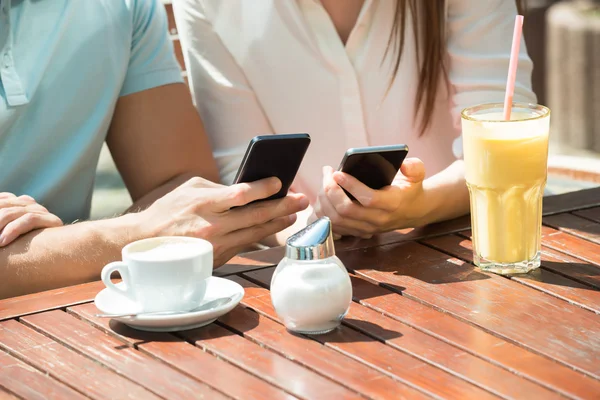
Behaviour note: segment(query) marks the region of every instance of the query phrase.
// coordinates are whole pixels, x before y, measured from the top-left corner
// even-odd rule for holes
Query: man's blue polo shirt
[[[88,218],[96,166],[118,98],[158,86],[183,81],[167,30],[167,23],[164,7],[159,0],[0,0],[0,192],[30,195],[66,222]]]

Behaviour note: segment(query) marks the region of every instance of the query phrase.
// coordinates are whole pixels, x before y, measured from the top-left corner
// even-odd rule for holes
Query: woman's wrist
[[[428,215],[431,209],[431,196],[426,192],[424,187],[420,187],[415,194],[411,195],[412,201],[411,199],[407,205],[399,207],[392,217],[392,220],[387,223],[383,228],[383,231],[387,231],[418,227],[427,224]]]
[[[446,169],[435,175],[423,181],[422,195],[417,200],[418,216],[415,220],[415,227],[422,226],[454,218],[469,212],[469,204],[468,191],[464,179],[464,169],[462,161],[457,161]]]
[[[427,178],[423,183],[422,195],[419,200],[421,213],[416,221],[415,227],[427,225],[436,222],[440,221],[440,214],[443,214],[445,205],[445,200],[440,185],[439,179],[435,179],[435,177]]]

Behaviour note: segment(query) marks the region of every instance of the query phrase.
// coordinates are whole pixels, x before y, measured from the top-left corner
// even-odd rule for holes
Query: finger
[[[354,196],[354,197],[362,206],[369,208],[375,208],[385,210],[394,209],[390,205],[386,195],[380,190],[375,190],[370,188],[351,175],[337,171],[333,175],[334,181]]]
[[[336,233],[346,236],[350,236],[365,237],[373,234],[373,226],[362,221],[358,221],[341,217],[325,194],[321,194],[319,198],[320,208],[319,213],[330,218],[332,225],[332,230]]]
[[[350,236],[354,236],[359,232],[350,232],[346,229],[337,225],[334,225],[332,220],[332,228],[334,240],[340,239],[343,235],[338,231],[342,230],[340,231],[345,235]],[[314,219],[321,218],[327,216],[331,220],[332,218],[335,219],[337,218],[333,215],[330,218],[327,214],[327,212],[321,205],[319,200],[315,206],[314,210],[315,210],[314,214],[316,218]],[[330,210],[329,212],[331,214],[333,214]],[[315,221],[309,221],[310,223]]]
[[[371,233],[375,232],[379,226],[386,224],[388,219],[388,213],[383,210],[375,208],[368,208],[356,203],[351,200],[337,183],[334,183],[333,185],[326,188],[325,191],[326,195],[337,212],[342,218],[355,220],[364,222],[371,226]]]
[[[38,203],[34,203],[27,206],[26,207],[29,212],[42,213],[50,213],[47,208]]]
[[[0,231],[8,224],[14,220],[28,213],[33,213],[40,214],[49,213],[46,208],[36,203],[25,206],[16,206],[12,207],[0,208]]]
[[[260,225],[258,225],[234,231],[226,235],[220,240],[213,244],[215,252],[215,256],[216,264],[219,265],[227,261],[242,249],[250,244],[255,243],[269,236],[279,232],[291,226],[296,220],[296,214],[280,217]]]
[[[420,159],[416,158],[408,158],[403,163],[400,170],[403,180],[413,183],[417,183],[423,181],[425,178],[426,173],[424,163]]]
[[[19,206],[21,207],[9,207],[0,209],[0,232],[11,222],[21,217],[29,212],[26,207]]]
[[[27,206],[33,204],[37,204],[33,198],[24,194],[23,196],[13,197],[8,197],[0,199],[0,209],[3,208],[12,207]]]
[[[0,199],[13,198],[17,197],[16,196],[15,194],[7,192],[0,192]]]
[[[224,187],[219,195],[215,197],[215,201],[214,203],[216,207],[214,211],[219,212],[226,211],[234,207],[240,207],[248,204],[254,201],[267,198],[279,192],[281,188],[281,182],[277,177],[273,177],[249,183],[245,183],[235,184],[228,187]]]
[[[34,213],[28,213],[6,225],[6,226],[2,231],[0,235],[0,247],[6,246],[20,236],[33,230],[61,226],[62,222],[57,216],[47,213],[40,214]]]
[[[331,200],[331,194],[334,193],[338,194],[338,198],[341,200],[342,195],[351,201],[338,184],[333,178],[333,175],[336,171],[332,168],[326,165],[323,169],[322,188],[319,194],[319,199],[324,195],[329,201],[329,203],[334,204]]]
[[[263,224],[275,219],[295,214],[307,208],[309,204],[309,200],[305,195],[298,193],[294,193],[280,199],[266,201],[245,206],[233,209],[224,214],[221,214],[219,224],[222,224],[221,232],[230,232]]]

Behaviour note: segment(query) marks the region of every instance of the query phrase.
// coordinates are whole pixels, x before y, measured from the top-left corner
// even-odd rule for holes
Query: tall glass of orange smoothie
[[[503,104],[486,104],[465,109],[462,113],[462,128],[466,179],[470,194],[474,260],[481,269],[501,274],[526,273],[540,266],[542,204],[543,194],[547,176],[548,143],[550,110],[544,106],[529,104],[513,103],[510,121],[503,119]]]

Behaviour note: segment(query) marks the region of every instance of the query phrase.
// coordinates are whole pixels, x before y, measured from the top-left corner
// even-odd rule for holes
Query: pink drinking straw
[[[518,61],[518,58],[524,18],[522,15],[517,15],[515,21],[509,68],[507,82],[504,105],[504,120],[510,120],[511,116],[511,111],[514,93]]]

